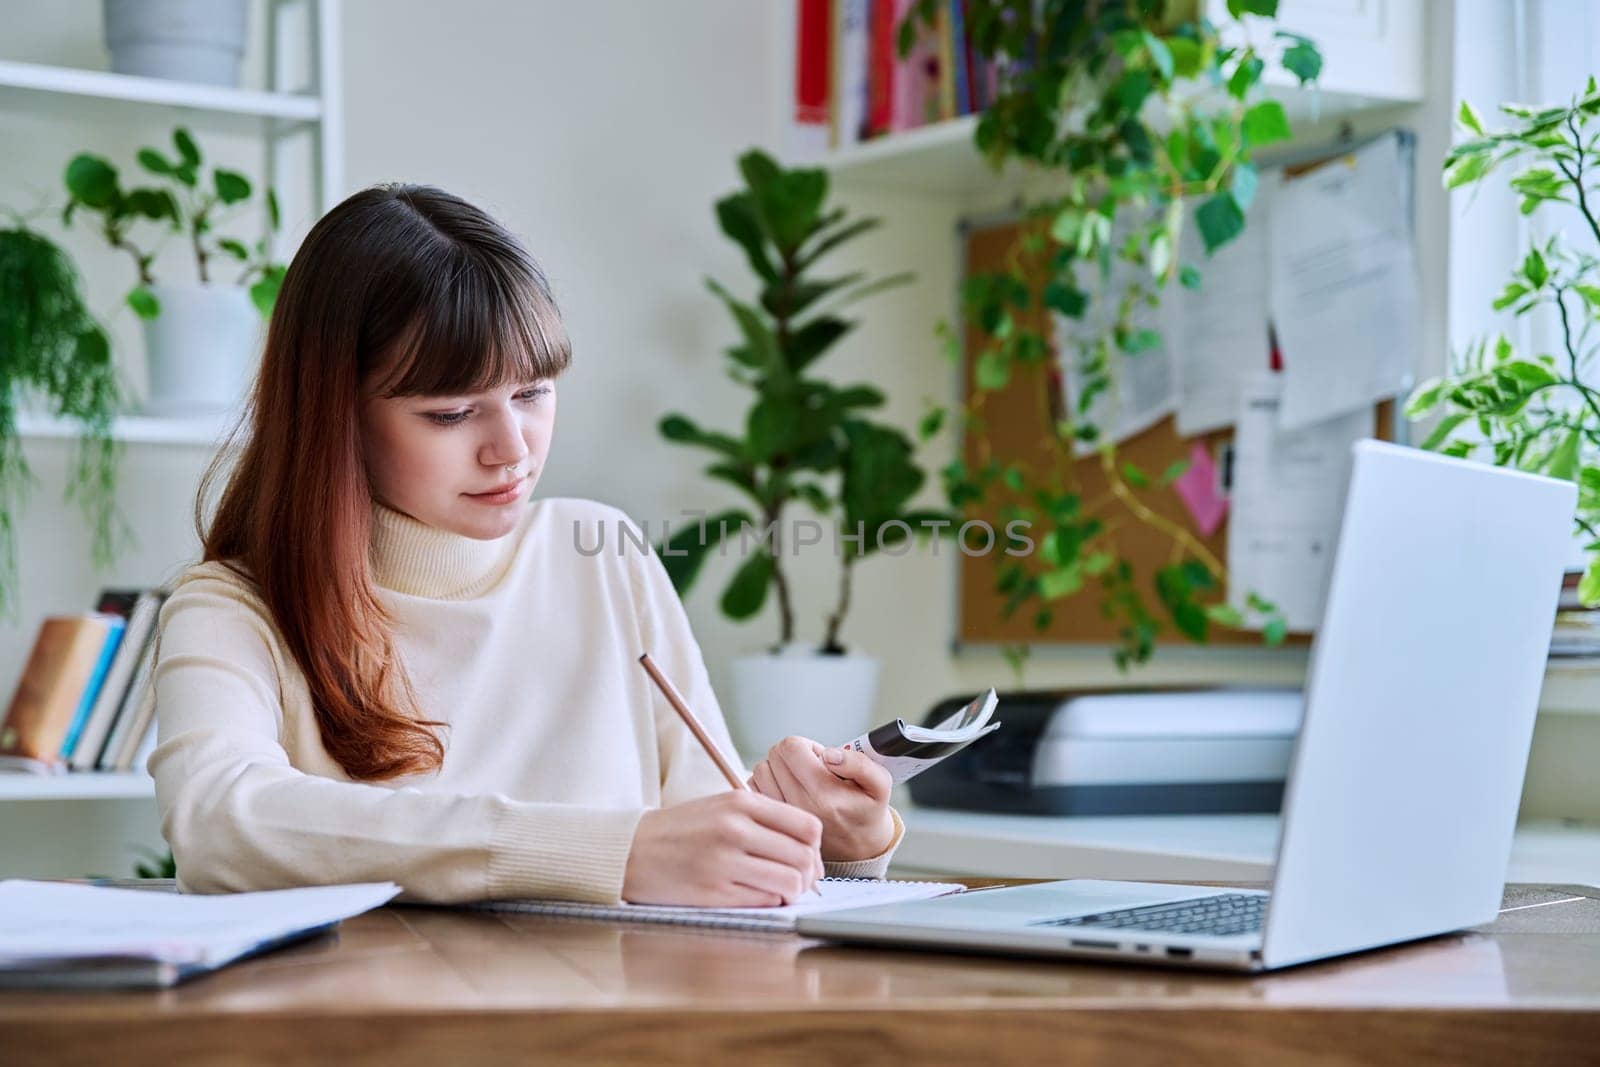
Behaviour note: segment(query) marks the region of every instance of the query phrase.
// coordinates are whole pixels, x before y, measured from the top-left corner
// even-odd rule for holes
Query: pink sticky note
[[[1192,444],[1189,468],[1172,484],[1202,536],[1209,537],[1217,530],[1226,514],[1228,505],[1227,499],[1219,491],[1217,470],[1209,449],[1202,442]]]

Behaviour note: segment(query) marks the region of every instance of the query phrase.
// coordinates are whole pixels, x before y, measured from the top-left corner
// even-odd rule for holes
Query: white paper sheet
[[[1228,552],[1229,602],[1244,612],[1247,593],[1254,593],[1275,604],[1293,632],[1311,631],[1321,622],[1352,463],[1351,445],[1373,434],[1374,416],[1368,408],[1297,430],[1285,430],[1278,425],[1284,376],[1270,373],[1256,376],[1244,383],[1235,437]]]
[[[1277,184],[1270,194],[1271,312],[1283,356],[1285,379],[1280,418],[1283,428],[1293,430],[1369,406],[1381,399],[1407,391],[1421,330],[1416,258],[1409,215],[1411,149],[1399,135],[1385,137],[1292,180],[1264,179],[1263,186]]]
[[[1191,436],[1231,425],[1238,414],[1241,380],[1269,369],[1268,230],[1271,208],[1264,181],[1243,232],[1208,258],[1191,210],[1187,215],[1180,242],[1180,262],[1194,265],[1201,275],[1201,285],[1196,291],[1174,286],[1164,297],[1175,304],[1179,321],[1170,335],[1177,383],[1176,426],[1179,435]]]
[[[1098,393],[1086,415],[1078,415],[1078,404],[1083,386],[1078,350],[1072,339],[1109,336],[1119,303],[1131,283],[1139,280],[1145,269],[1115,258],[1107,281],[1100,283],[1097,267],[1082,267],[1080,282],[1092,295],[1084,317],[1078,321],[1052,312],[1052,342],[1065,384],[1065,400],[1074,423],[1091,422],[1101,431],[1095,442],[1075,442],[1077,455],[1092,454],[1102,443],[1123,441],[1151,427],[1176,410],[1177,384],[1169,346],[1176,319],[1175,304],[1168,293],[1157,308],[1140,307],[1130,316],[1132,329],[1150,328],[1162,333],[1163,345],[1132,355],[1112,350],[1114,388]],[[1119,227],[1113,231],[1113,245],[1125,240],[1127,227]]]
[[[224,962],[261,943],[357,915],[386,902],[400,892],[394,883],[365,883],[234,894],[198,895],[19,880],[0,881],[0,967],[37,960],[127,956],[178,964]]]

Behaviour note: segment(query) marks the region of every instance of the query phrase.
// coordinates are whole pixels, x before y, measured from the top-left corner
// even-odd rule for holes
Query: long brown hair
[[[368,555],[374,501],[363,460],[360,411],[362,396],[460,395],[558,375],[570,362],[570,345],[544,274],[521,243],[486,213],[435,187],[397,184],[371,187],[349,197],[315,224],[289,265],[269,326],[260,371],[233,439],[240,451],[208,527],[203,506],[228,463],[230,449],[218,453],[201,482],[194,515],[206,561],[222,561],[253,582],[307,682],[324,748],[352,778],[378,780],[438,769],[445,753],[438,722],[424,718],[403,666],[395,661],[392,622],[376,596]]]

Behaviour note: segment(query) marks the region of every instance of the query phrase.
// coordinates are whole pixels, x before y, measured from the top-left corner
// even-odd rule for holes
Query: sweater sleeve
[[[149,759],[166,837],[185,891],[220,892],[384,880],[398,882],[408,898],[441,902],[514,897],[545,897],[605,903],[619,901],[626,860],[641,811],[515,801],[503,796],[432,792],[319,776],[295,768],[281,743],[282,697],[266,610],[217,577],[182,582],[162,608],[153,685],[159,743]]]
[[[712,688],[702,654],[690,626],[683,604],[660,558],[653,552],[630,551],[632,579],[643,648],[681,692],[691,711],[746,780],[750,776],[731,740],[726,720]],[[728,789],[726,781],[663,696],[650,685],[662,776],[662,806],[667,806]],[[896,831],[889,846],[878,856],[855,861],[825,862],[825,872],[829,877],[883,878],[905,830],[899,815],[890,808]]]

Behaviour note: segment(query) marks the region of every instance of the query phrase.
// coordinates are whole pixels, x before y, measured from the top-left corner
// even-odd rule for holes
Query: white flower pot
[[[264,324],[244,286],[178,286],[156,285],[150,287],[161,307],[158,316],[144,322],[149,390],[144,411],[165,418],[226,413],[241,404],[255,367]]]
[[[765,653],[737,657],[732,663],[733,712],[729,726],[741,754],[752,759],[763,757],[772,745],[788,735],[801,735],[831,746],[848,742],[873,727],[879,667],[878,659],[862,655],[823,655],[809,645],[791,644],[777,654]]]
[[[248,0],[103,0],[104,30],[113,72],[233,87],[239,85],[240,65],[246,39]]]

